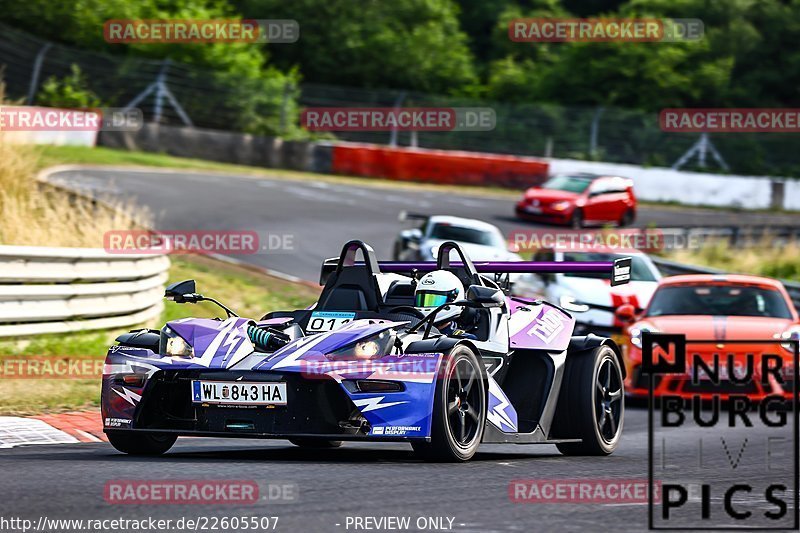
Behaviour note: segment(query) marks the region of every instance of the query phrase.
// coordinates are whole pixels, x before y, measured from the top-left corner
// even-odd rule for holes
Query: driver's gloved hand
[[[461,329],[456,329],[449,335],[451,336],[460,338],[464,338],[473,340],[477,340],[476,336]]]
[[[457,328],[466,332],[474,329],[477,327],[478,317],[478,312],[476,309],[465,307],[462,312],[456,320],[457,324]]]

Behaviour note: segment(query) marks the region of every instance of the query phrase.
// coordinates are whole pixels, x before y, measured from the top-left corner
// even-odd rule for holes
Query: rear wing
[[[632,259],[627,256],[610,261],[577,262],[573,261],[553,262],[533,261],[507,262],[492,261],[486,262],[471,262],[475,270],[481,274],[509,274],[532,273],[541,274],[564,273],[608,273],[611,286],[626,284],[630,281]],[[439,269],[437,261],[419,262],[377,261],[381,273],[394,273],[410,275],[415,272],[426,273]],[[324,285],[329,275],[336,270],[339,258],[331,258],[325,260],[322,266],[320,284]],[[448,266],[452,268],[465,267],[464,263],[456,262],[450,262]]]
[[[398,217],[398,221],[405,222],[411,220],[426,220],[430,218],[430,215],[421,214],[417,213],[410,213],[404,210],[399,213]]]

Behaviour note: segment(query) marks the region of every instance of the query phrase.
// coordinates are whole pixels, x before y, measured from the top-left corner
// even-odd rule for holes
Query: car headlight
[[[559,300],[560,306],[564,309],[572,312],[576,312],[580,313],[588,311],[590,309],[589,305],[583,303],[579,301],[572,295],[565,294],[560,296]]]
[[[572,205],[569,201],[559,201],[552,204],[551,205],[551,209],[555,210],[556,211],[563,211],[567,209]]]
[[[638,348],[642,348],[642,333],[646,332],[655,333],[659,332],[655,327],[647,323],[643,323],[637,325],[629,330],[631,338],[631,343]]]
[[[195,355],[193,347],[168,326],[165,326],[162,330],[160,352],[164,355],[182,358],[194,358]]]
[[[367,360],[390,354],[392,349],[394,336],[390,330],[386,330],[375,335],[357,341],[343,348],[337,350],[325,355],[328,359],[335,360]]]
[[[439,247],[440,246],[436,245],[429,248],[429,256],[434,259],[436,259],[438,253]]]
[[[794,325],[779,335],[782,340],[791,340],[796,341],[800,340],[800,325]],[[782,347],[787,351],[793,354],[795,350],[793,344],[781,344]]]

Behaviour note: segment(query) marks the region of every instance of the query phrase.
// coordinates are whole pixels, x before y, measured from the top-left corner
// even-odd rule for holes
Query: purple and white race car
[[[141,330],[122,335],[108,351],[102,383],[102,416],[106,434],[114,448],[130,454],[162,454],[181,436],[287,439],[299,446],[335,447],[346,441],[400,441],[410,443],[418,455],[436,461],[465,461],[472,457],[481,443],[554,444],[566,455],[608,455],[619,444],[624,418],[624,367],[619,347],[609,339],[592,335],[573,337],[574,317],[551,303],[507,296],[503,280],[510,273],[606,272],[613,284],[626,283],[630,275],[630,258],[620,258],[612,262],[472,262],[454,241],[441,244],[436,262],[378,262],[371,247],[358,240],[346,243],[339,258],[324,261],[322,272],[323,289],[317,303],[305,310],[269,312],[260,320],[241,318],[215,300],[196,293],[192,279],[167,287],[166,297],[180,303],[211,301],[226,310],[227,319],[182,319],[169,322],[160,330]],[[462,298],[433,307],[416,307],[415,292],[420,274],[441,270],[454,274],[463,284]]]

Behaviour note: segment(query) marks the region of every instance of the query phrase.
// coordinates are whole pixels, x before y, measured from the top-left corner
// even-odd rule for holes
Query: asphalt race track
[[[63,172],[52,176],[50,181],[71,186],[95,194],[129,198],[148,207],[156,218],[156,228],[163,230],[248,230],[266,234],[293,235],[294,250],[239,256],[242,260],[317,282],[322,259],[338,255],[344,242],[357,237],[372,245],[380,259],[389,259],[394,238],[403,226],[396,218],[401,211],[479,218],[496,225],[508,236],[515,229],[531,229],[537,225],[516,220],[513,213],[514,201],[420,190],[348,185],[320,181],[316,182],[260,179],[192,173],[136,172],[128,171],[83,170]],[[800,225],[799,216],[709,210],[641,207],[636,226],[649,227],[759,225]]]
[[[108,444],[33,446],[0,451],[3,493],[0,503],[1,516],[64,518],[165,518],[225,516],[280,516],[276,531],[355,531],[347,517],[411,516],[412,532],[419,517],[452,517],[452,531],[638,531],[647,529],[647,505],[643,503],[513,503],[508,495],[510,482],[521,479],[600,480],[610,478],[644,481],[648,475],[647,410],[628,407],[621,445],[613,456],[600,458],[563,457],[553,446],[484,445],[472,461],[465,464],[427,464],[416,460],[406,444],[346,444],[340,449],[305,451],[282,441],[230,441],[219,439],[183,439],[164,457],[152,459],[128,457],[114,451]],[[336,255],[344,241],[357,237],[373,244],[380,257],[386,257],[399,226],[396,216],[402,210],[478,217],[497,224],[505,231],[532,226],[513,221],[511,201],[447,194],[346,185],[172,173],[88,170],[59,173],[55,181],[90,191],[128,197],[153,209],[159,229],[240,229],[295,235],[295,251],[242,256],[242,260],[316,281],[321,258]],[[233,479],[296,485],[296,501],[247,505],[111,505],[102,498],[105,482],[122,479]],[[771,479],[792,480],[792,453],[774,453],[770,472],[765,467],[765,440],[775,431],[758,424],[732,433],[722,454],[717,436],[691,425],[669,433],[668,456],[672,450],[694,450],[699,438],[708,439],[700,466],[702,475],[691,480],[724,486],[736,481],[759,487]],[[788,216],[645,208],[640,210],[639,225],[714,225],[772,222],[786,224],[795,222]],[[759,517],[773,506],[764,503],[760,487],[751,500],[736,503]],[[698,462],[690,453],[660,462],[672,466],[674,476]],[[715,485],[711,498],[712,518],[722,513],[722,496]],[[789,441],[795,432],[783,430]],[[743,436],[750,443],[742,448]]]

